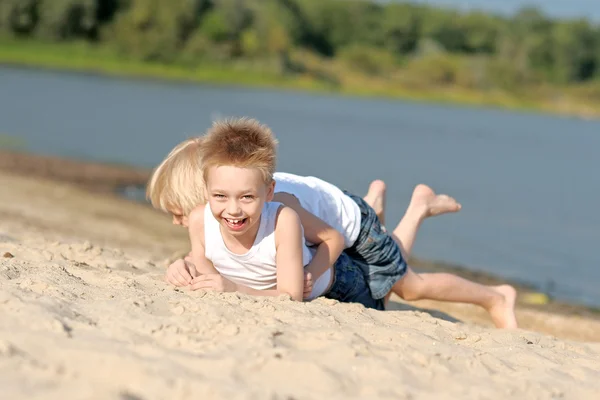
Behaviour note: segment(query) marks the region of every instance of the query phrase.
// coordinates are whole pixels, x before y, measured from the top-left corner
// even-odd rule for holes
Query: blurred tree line
[[[510,18],[479,12],[461,12],[402,2],[378,2],[354,0],[0,0],[0,33],[56,41],[86,40],[92,45],[106,45],[128,57],[157,62],[196,65],[203,62],[261,62],[285,74],[310,73],[335,81],[345,72],[396,80],[412,87],[454,85],[478,89],[497,88],[519,90],[532,85],[581,83],[600,78],[600,27],[584,19],[576,20],[551,19],[536,9],[526,8]],[[335,66],[328,69],[321,66],[333,62]]]

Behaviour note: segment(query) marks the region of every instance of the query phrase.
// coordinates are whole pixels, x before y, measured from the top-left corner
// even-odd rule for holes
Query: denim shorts
[[[373,298],[382,299],[388,294],[394,284],[400,280],[407,273],[407,264],[402,255],[400,247],[382,225],[374,210],[362,198],[347,192],[343,192],[358,204],[361,214],[361,224],[358,238],[350,248],[345,249],[345,253],[353,259],[362,268]]]
[[[359,303],[366,307],[381,310],[385,309],[383,299],[374,299],[368,285],[362,268],[358,265],[359,263],[350,258],[347,254],[342,253],[334,265],[335,274],[333,283],[330,289],[324,296],[325,297],[347,303]]]

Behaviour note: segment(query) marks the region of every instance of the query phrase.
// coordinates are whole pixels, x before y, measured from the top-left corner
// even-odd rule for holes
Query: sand
[[[184,230],[171,226],[167,217],[141,205],[48,181],[0,173],[0,399],[306,399],[502,399],[510,397],[532,399],[597,399],[600,392],[600,324],[597,319],[548,313],[519,307],[518,317],[523,329],[508,332],[491,328],[488,318],[472,306],[428,303],[409,304],[395,303],[392,311],[381,312],[324,299],[299,304],[284,298],[266,298],[176,290],[162,282],[167,262],[188,249]]]

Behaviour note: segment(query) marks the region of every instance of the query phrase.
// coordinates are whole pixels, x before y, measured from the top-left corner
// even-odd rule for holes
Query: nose
[[[237,216],[240,212],[240,208],[238,202],[234,199],[230,199],[227,204],[226,210],[229,216]]]

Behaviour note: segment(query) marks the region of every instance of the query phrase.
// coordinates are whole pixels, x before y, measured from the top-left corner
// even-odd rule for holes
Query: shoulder
[[[195,207],[190,213],[188,218],[189,228],[191,230],[203,229],[204,223],[204,217],[206,206],[204,203]]]
[[[278,210],[275,223],[275,238],[277,242],[283,237],[287,237],[288,235],[292,235],[296,232],[300,232],[301,228],[301,221],[298,213],[291,208],[284,205],[281,205]]]
[[[290,207],[285,205],[281,205],[277,211],[276,221],[276,225],[286,224],[290,223],[291,224],[300,223],[300,219],[296,211]]]

